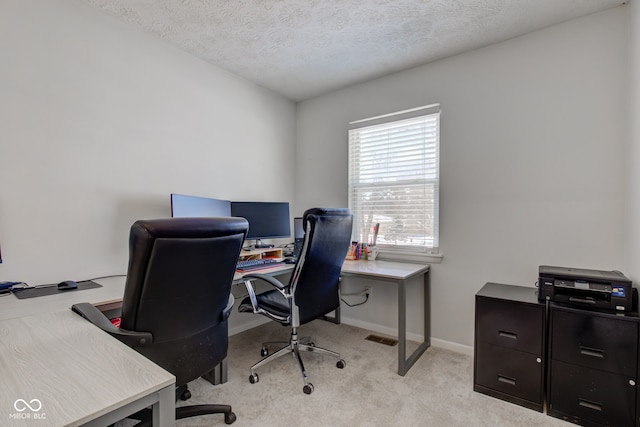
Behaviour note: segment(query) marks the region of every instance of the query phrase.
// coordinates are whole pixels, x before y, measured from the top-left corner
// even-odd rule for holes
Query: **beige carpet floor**
[[[570,424],[538,412],[480,394],[473,391],[473,357],[434,347],[429,348],[404,377],[397,375],[397,348],[365,340],[371,332],[347,325],[336,325],[319,320],[302,326],[299,331],[301,336],[310,335],[318,346],[340,352],[347,365],[344,369],[337,369],[334,358],[306,353],[303,356],[309,377],[315,388],[313,394],[307,395],[302,392],[303,382],[294,356],[286,356],[261,368],[258,372],[260,379],[257,384],[249,384],[249,367],[260,359],[261,342],[287,339],[289,330],[272,322],[231,337],[228,358],[228,382],[215,386],[201,378],[189,384],[193,397],[186,404],[215,403],[231,404],[237,417],[235,427],[256,426],[349,426],[404,426],[569,426]],[[224,426],[223,415],[207,415],[177,422],[177,426]]]

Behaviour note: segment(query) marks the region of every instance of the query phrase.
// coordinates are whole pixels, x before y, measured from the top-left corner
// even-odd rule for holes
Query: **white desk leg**
[[[157,392],[144,396],[137,400],[114,410],[102,416],[82,424],[85,427],[100,427],[113,424],[145,408],[152,407],[153,423],[153,427],[175,427],[175,383],[169,386],[164,388]]]
[[[152,408],[153,416],[153,427],[175,427],[175,387],[172,385],[162,389],[158,392],[159,396],[158,401],[154,403]]]
[[[428,269],[424,275],[423,281],[424,287],[423,315],[424,317],[424,337],[423,341],[413,353],[406,359],[406,297],[405,280],[398,280],[398,336],[399,340],[398,353],[398,374],[404,376],[421,355],[430,347],[430,300],[429,296],[430,290],[430,273]]]

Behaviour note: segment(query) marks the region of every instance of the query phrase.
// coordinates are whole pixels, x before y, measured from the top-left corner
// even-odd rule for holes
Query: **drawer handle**
[[[598,411],[602,411],[602,406],[599,404],[581,399],[579,399],[579,405],[586,408],[592,409]]]
[[[595,349],[587,347],[581,346],[580,349],[580,353],[584,355],[599,358],[604,359],[604,350]]]
[[[501,337],[517,340],[517,334],[504,331],[499,331],[498,335]]]
[[[511,378],[498,375],[498,381],[501,382],[514,386],[516,385],[516,380]]]

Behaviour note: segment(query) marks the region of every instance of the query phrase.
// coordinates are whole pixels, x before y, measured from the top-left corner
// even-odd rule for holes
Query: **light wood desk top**
[[[73,304],[84,302],[95,304],[107,301],[122,300],[126,280],[125,276],[93,280],[103,286],[98,288],[64,291],[56,294],[24,299],[19,299],[10,293],[0,297],[0,320],[50,312],[66,309],[70,309]],[[280,275],[293,270],[294,265],[287,264],[253,271],[263,274]],[[241,283],[244,273],[235,272],[234,283]]]
[[[152,403],[162,401],[163,408],[159,409],[168,421],[167,425],[174,425],[170,419],[174,410],[173,398],[175,383],[175,377],[146,358],[94,326],[70,310],[66,301],[64,310],[0,320],[0,376],[2,383],[0,390],[0,425],[69,426],[81,425],[102,416],[107,416],[99,424],[129,405],[127,415],[150,403],[146,400],[152,395]],[[80,299],[86,300],[87,290],[83,290]],[[33,299],[49,300],[51,296]]]
[[[125,277],[112,277],[110,278],[94,280],[103,287],[89,289],[77,290],[69,290],[56,294],[24,299],[19,299],[10,293],[0,297],[0,320],[57,311],[65,309],[69,310],[73,304],[84,302],[88,302],[93,304],[106,301],[122,299],[124,293]]]
[[[370,261],[361,261],[345,260],[341,272],[346,275],[351,274],[355,275],[368,276],[379,278],[385,278],[393,280],[404,280],[416,275],[420,275],[429,270],[430,266],[427,264],[421,264],[402,262],[378,260]]]

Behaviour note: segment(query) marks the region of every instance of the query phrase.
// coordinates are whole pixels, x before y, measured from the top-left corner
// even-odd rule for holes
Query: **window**
[[[349,138],[349,206],[354,216],[354,240],[376,244],[383,254],[439,254],[439,131],[440,105],[432,105],[350,123]]]

